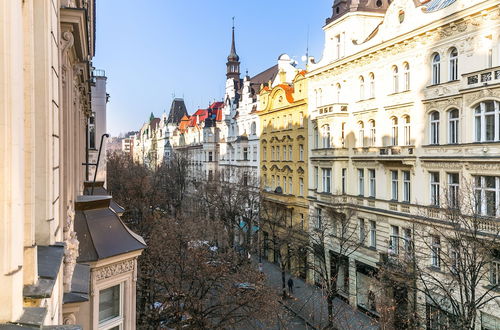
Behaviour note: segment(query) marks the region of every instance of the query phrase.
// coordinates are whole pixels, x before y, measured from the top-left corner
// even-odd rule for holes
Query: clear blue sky
[[[206,107],[210,101],[223,99],[225,82],[225,64],[230,48],[232,17],[236,16],[236,45],[241,64],[242,74],[248,69],[250,77],[275,64],[279,54],[286,53],[303,65],[301,58],[306,52],[308,26],[310,55],[320,59],[324,40],[322,28],[327,17],[331,15],[332,0],[295,1],[227,0],[141,0],[97,0],[97,36],[96,55],[93,62],[96,68],[105,70],[108,77],[108,92],[111,96],[108,106],[108,131],[114,136],[122,132],[139,129],[152,112],[157,116],[169,109],[174,93],[178,97],[184,97],[189,113],[193,113],[198,107]]]

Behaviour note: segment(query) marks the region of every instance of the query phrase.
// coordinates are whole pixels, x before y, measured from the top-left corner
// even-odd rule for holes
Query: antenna
[[[233,16],[232,19],[232,27],[234,30],[235,26],[235,16]]]
[[[307,70],[307,66],[309,61],[309,36],[310,26],[308,23],[307,30],[307,38],[306,55],[306,68]]]

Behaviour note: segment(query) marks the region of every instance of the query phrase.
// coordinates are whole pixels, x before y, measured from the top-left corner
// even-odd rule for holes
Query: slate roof
[[[172,102],[169,114],[167,121],[167,123],[174,124],[178,125],[183,117],[183,116],[188,114],[186,106],[184,100],[181,98],[175,98]]]
[[[79,256],[76,262],[80,263],[96,261],[123,254],[130,252],[145,249],[146,245],[142,237],[134,233],[125,225],[117,214],[111,210],[110,206],[111,196],[78,196],[75,205],[75,221],[74,226],[79,242]]]

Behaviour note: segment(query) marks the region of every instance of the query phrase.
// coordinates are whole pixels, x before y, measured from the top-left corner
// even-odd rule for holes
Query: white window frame
[[[403,202],[410,203],[411,199],[411,175],[410,171],[402,171],[403,183]]]
[[[391,228],[391,232],[389,242],[389,254],[394,255],[398,255],[399,253],[399,227],[397,226],[391,225],[390,228]]]
[[[493,285],[500,285],[500,260],[492,260],[490,264],[490,284]]]
[[[406,116],[402,119],[404,119],[404,145],[409,146],[411,145],[411,120],[409,116]]]
[[[365,83],[364,78],[365,77],[361,76],[359,78],[359,98],[360,100],[364,100],[365,98]]]
[[[440,123],[440,113],[437,111],[432,111],[429,115],[429,144],[436,145],[440,144],[439,143]]]
[[[331,193],[331,168],[322,168],[322,192],[327,193]]]
[[[331,146],[331,142],[330,129],[329,125],[323,125],[322,128],[322,148],[325,149],[330,148]]]
[[[459,131],[460,133],[459,124],[459,119],[460,113],[458,109],[454,108],[448,111],[448,143],[451,144],[458,144],[459,142]],[[456,112],[457,116],[453,118],[453,116]]]
[[[391,170],[391,200],[396,201],[400,200],[399,199],[399,179],[398,170]]]
[[[499,199],[500,201],[500,177],[488,176],[474,176],[475,182],[475,186],[476,212],[477,214],[485,216],[500,216]],[[488,201],[487,196],[488,194],[494,196],[495,200],[494,210],[494,214],[488,211]],[[495,187],[488,187],[487,184],[488,183],[487,178],[491,178],[495,183]]]
[[[474,109],[474,116],[475,120],[474,125],[474,138],[475,142],[487,142],[500,141],[500,126],[499,122],[500,118],[500,102],[492,100],[487,100],[479,103]],[[492,138],[487,137],[489,130],[487,130],[487,119],[492,117],[493,121],[492,129],[493,127]],[[489,102],[493,102],[493,110],[487,110],[485,105]]]
[[[365,190],[365,170],[363,169],[358,169],[358,190],[359,196],[363,196],[364,198]]]
[[[300,161],[304,161],[304,145],[300,144],[299,147],[299,159]]]
[[[438,172],[429,172],[430,186],[430,205],[435,206],[440,206],[440,173]]]
[[[299,178],[299,194],[300,196],[304,196],[304,180],[303,178]]]
[[[454,47],[450,50],[449,55],[449,81],[453,81],[458,80],[458,55],[458,50]]]
[[[288,180],[289,187],[288,192],[288,194],[293,194],[293,182],[292,177],[289,177]]]
[[[365,220],[362,218],[360,218],[358,219],[359,223],[358,222],[359,230],[359,235],[358,240],[359,238],[359,243],[364,245],[365,243],[366,238],[365,225]]]
[[[97,314],[98,330],[106,330],[111,329],[117,326],[121,329],[123,329],[125,320],[124,315],[124,306],[125,282],[115,283],[105,286],[98,288],[99,295],[97,301]],[[100,297],[101,291],[111,288],[119,285],[119,316],[102,322],[99,321],[99,313]]]
[[[431,266],[435,268],[440,269],[441,267],[441,241],[439,236],[431,236]]]
[[[392,91],[394,94],[399,92],[399,71],[397,66],[393,66],[392,71],[392,78],[393,82]]]
[[[369,177],[369,197],[374,198],[376,197],[376,170],[374,169],[368,169]]]
[[[391,120],[391,146],[397,146],[399,142],[398,139],[398,119],[397,117],[393,117]]]
[[[376,223],[373,219],[369,221],[370,225],[370,247],[376,249],[377,244],[376,241],[377,240]]]
[[[435,85],[440,84],[441,76],[441,72],[440,74],[441,68],[441,59],[440,54],[436,53],[432,55],[432,85]]]
[[[404,91],[409,91],[410,89],[410,72],[409,63],[405,62],[403,66],[404,72]]]
[[[369,123],[369,130],[370,128],[369,135],[370,133],[369,140],[369,145],[371,146],[375,146],[376,144],[376,123],[374,120],[370,120]]]
[[[358,146],[360,147],[364,147],[365,145],[365,139],[364,124],[361,120],[358,124]]]
[[[448,181],[448,188],[447,186],[448,192],[448,207],[451,208],[457,208],[458,206],[459,191],[460,185],[460,177],[459,173],[447,173]]]
[[[342,194],[346,194],[347,192],[347,168],[342,168],[342,185],[341,190],[342,188]]]

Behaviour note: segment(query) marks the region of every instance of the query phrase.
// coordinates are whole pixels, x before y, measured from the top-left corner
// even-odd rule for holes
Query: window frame
[[[374,169],[368,169],[369,183],[369,197],[374,198],[376,198],[376,170]]]
[[[429,144],[434,145],[439,145],[440,139],[439,140],[440,134],[439,135],[440,125],[440,113],[437,111],[433,111],[429,113]]]
[[[365,193],[365,169],[359,169],[358,167],[358,195],[364,197]]]
[[[449,52],[449,81],[454,81],[458,80],[459,75],[458,73],[459,55],[458,51],[456,47],[452,47]]]
[[[459,138],[460,126],[459,128],[460,120],[460,113],[458,109],[457,108],[453,108],[447,111],[448,117],[448,143],[451,144],[458,144],[459,142]],[[456,117],[452,116],[456,113]]]
[[[124,314],[124,310],[125,306],[124,307],[125,282],[118,283],[113,283],[109,285],[98,288],[97,311],[97,325],[99,330],[106,330],[111,329],[117,326],[121,329],[123,329],[125,318]],[[118,286],[119,297],[118,302],[119,306],[119,315],[117,316],[103,321],[99,320],[101,293],[103,291],[112,288]]]
[[[441,83],[441,58],[440,54],[436,52],[432,56],[432,85],[437,85]]]
[[[430,186],[430,205],[432,206],[439,207],[440,205],[440,172],[429,172]]]

